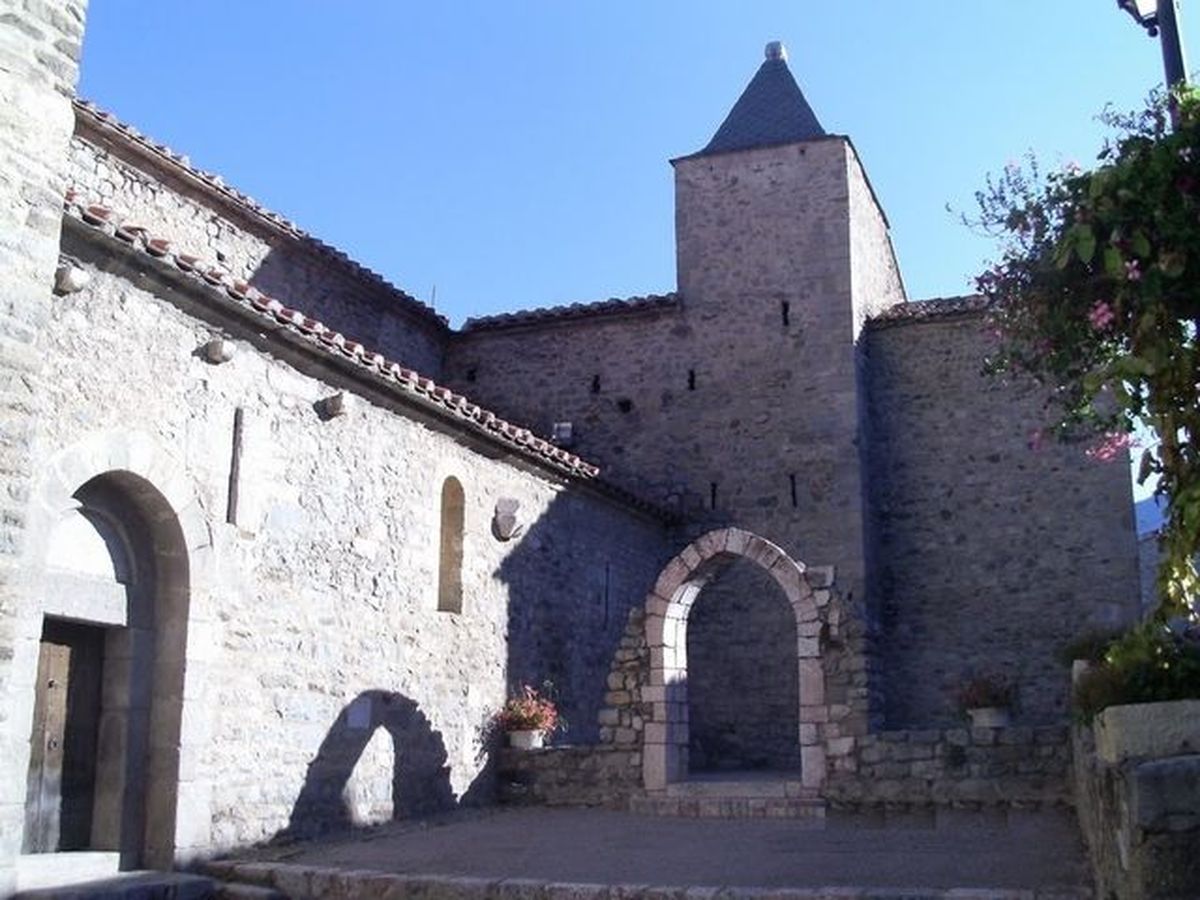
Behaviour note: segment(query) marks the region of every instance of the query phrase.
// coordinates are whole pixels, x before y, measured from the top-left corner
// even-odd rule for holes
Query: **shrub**
[[[1062,647],[1058,654],[1059,661],[1068,667],[1076,660],[1084,660],[1094,663],[1102,661],[1109,648],[1123,633],[1121,629],[1112,628],[1106,629],[1094,628],[1082,632]]]
[[[1179,617],[1168,622],[1151,621],[1140,624],[1121,636],[1109,646],[1102,660],[1080,679],[1074,690],[1074,711],[1079,720],[1087,724],[1101,711],[1109,706],[1196,698],[1200,698],[1200,628]]]

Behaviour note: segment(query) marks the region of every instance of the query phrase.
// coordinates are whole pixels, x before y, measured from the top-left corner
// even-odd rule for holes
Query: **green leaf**
[[[1150,242],[1145,233],[1139,229],[1132,235],[1132,248],[1135,255],[1139,257],[1145,257],[1149,255],[1151,251],[1151,247]]]
[[[1122,256],[1119,250],[1112,246],[1105,247],[1103,255],[1104,267],[1106,274],[1113,277],[1117,277],[1122,273],[1123,265],[1123,261]]]
[[[1090,264],[1094,256],[1096,248],[1096,238],[1093,229],[1087,225],[1077,225],[1076,252],[1080,260],[1086,264]]]

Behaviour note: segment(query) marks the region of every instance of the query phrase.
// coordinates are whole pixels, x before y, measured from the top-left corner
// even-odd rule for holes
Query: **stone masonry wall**
[[[69,178],[72,186],[89,201],[114,208],[158,235],[167,235],[187,249],[254,286],[393,359],[432,378],[439,379],[447,328],[432,314],[370,274],[353,270],[310,239],[293,236],[201,187],[179,167],[123,139],[113,137],[85,111],[80,111],[76,135],[71,142]]]
[[[36,659],[37,646],[22,645],[17,639],[17,584],[25,538],[28,498],[37,458],[33,445],[41,413],[49,408],[40,393],[44,380],[39,335],[47,323],[56,266],[65,181],[62,170],[72,125],[70,99],[75,89],[87,1],[1,0],[0,5],[0,187],[0,283],[3,287],[0,315],[0,476],[4,489],[0,494],[0,761],[19,759],[20,738],[14,737],[10,723],[25,719],[32,692],[33,675],[26,672],[30,652]],[[6,896],[13,887],[15,857],[20,851],[25,783],[5,778],[0,786],[0,896]]]
[[[184,753],[190,775],[210,787],[206,798],[190,807],[191,850],[212,850],[264,840],[298,822],[309,830],[410,812],[489,795],[481,740],[511,681],[554,676],[562,685],[568,718],[595,722],[607,669],[631,607],[641,602],[665,557],[664,533],[658,522],[539,470],[473,450],[453,434],[410,417],[383,394],[369,391],[345,416],[322,418],[318,402],[345,385],[345,377],[281,350],[274,356],[255,350],[252,330],[218,319],[204,322],[177,289],[170,293],[184,308],[163,301],[145,256],[131,269],[114,239],[89,236],[67,246],[93,270],[90,287],[47,304],[51,318],[42,345],[52,416],[35,446],[37,458],[50,461],[75,443],[109,434],[142,436],[175,459],[204,511],[218,562],[218,589],[191,599],[191,637],[207,656],[204,674],[188,672],[199,692],[186,698],[184,716],[205,739]],[[466,496],[462,613],[437,610],[440,490],[448,475],[460,479]],[[523,530],[508,543],[494,537],[491,526],[496,501],[503,497],[518,499]],[[239,507],[233,523],[227,521],[234,414],[239,408],[243,424]],[[212,366],[196,350],[224,328],[237,342],[233,361]]]
[[[689,617],[687,635],[689,731],[689,762],[692,770],[737,769],[800,769],[799,720],[799,695],[795,615],[783,591],[759,565],[740,560],[721,573],[719,583],[705,586],[697,599]]]
[[[1042,394],[1029,384],[1006,385],[982,374],[982,361],[990,346],[980,314],[955,314],[916,321],[872,324],[867,333],[870,375],[872,501],[878,558],[881,626],[879,648],[886,677],[888,727],[948,726],[957,715],[955,696],[967,676],[989,672],[1007,675],[1018,683],[1017,723],[1034,725],[1065,720],[1068,684],[1055,652],[1082,630],[1129,621],[1138,611],[1136,551],[1127,458],[1105,464],[1085,459],[1083,447],[1053,444],[1031,450],[1031,435],[1045,420]]]
[[[885,731],[831,744],[831,774],[824,795],[835,807],[880,806],[950,806],[957,807],[1066,805],[1069,801],[1070,747],[1067,726],[966,728]]]

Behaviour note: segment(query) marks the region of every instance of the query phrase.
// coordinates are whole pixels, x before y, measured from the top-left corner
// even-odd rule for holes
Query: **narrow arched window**
[[[443,484],[441,495],[441,517],[438,594],[438,611],[458,613],[462,612],[462,572],[464,517],[464,493],[460,482],[455,477],[448,477]]]

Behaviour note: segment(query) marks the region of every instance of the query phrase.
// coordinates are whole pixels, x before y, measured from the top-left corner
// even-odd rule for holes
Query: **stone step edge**
[[[931,900],[1092,900],[1093,894],[1085,888],[1038,888],[1034,889],[865,887],[833,886],[810,888],[792,888],[581,883],[532,879],[425,875],[305,866],[289,863],[243,862],[226,860],[203,863],[199,869],[225,881],[276,889],[293,900],[343,900],[348,897],[364,900],[398,900],[405,897],[435,897],[441,900],[743,900]]]
[[[826,814],[826,805],[823,801],[797,798],[725,797],[717,798],[658,797],[654,798],[637,798],[631,801],[628,808],[635,815],[670,816],[690,818],[824,818]]]

